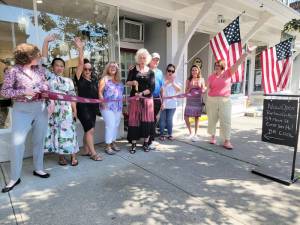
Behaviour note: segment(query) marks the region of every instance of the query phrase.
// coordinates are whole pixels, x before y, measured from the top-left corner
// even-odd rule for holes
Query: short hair
[[[102,78],[104,78],[104,77],[109,75],[109,67],[112,65],[116,66],[117,72],[116,70],[116,75],[115,77],[116,81],[121,82],[121,74],[120,69],[117,63],[113,61],[112,61],[108,63],[107,63],[103,71]]]
[[[61,58],[54,58],[51,63],[52,68],[53,67],[55,63],[55,61],[61,61],[63,64],[65,68],[65,61]]]
[[[225,60],[219,59],[221,60],[217,60],[214,65],[217,66],[215,65],[219,65],[222,71],[223,70],[226,68],[226,64]]]
[[[136,53],[135,58],[135,60],[138,65],[139,61],[139,57],[142,55],[145,55],[146,57],[146,65],[147,65],[151,62],[152,58],[150,54],[147,49],[143,48],[139,49]]]
[[[199,72],[197,75],[197,78],[201,78],[202,74],[201,76],[201,70],[199,66],[197,65],[192,65],[192,67],[190,69],[190,75],[188,79],[190,81],[191,81],[193,77],[192,74],[192,70],[193,68],[197,68]]]
[[[176,70],[176,68],[174,64],[168,64],[166,68],[166,71],[171,67],[175,68],[173,69]]]
[[[89,59],[85,58],[84,59],[84,64],[89,63],[90,63]]]
[[[21,65],[25,65],[31,63],[34,59],[39,58],[41,57],[41,53],[38,47],[34,45],[26,43],[21,43],[23,44],[20,44],[15,48],[13,53],[15,61],[15,64]]]

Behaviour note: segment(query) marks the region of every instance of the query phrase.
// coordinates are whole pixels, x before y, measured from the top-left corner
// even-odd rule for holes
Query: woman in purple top
[[[33,156],[34,168],[33,175],[43,178],[47,178],[51,175],[43,171],[43,158],[44,154],[43,149],[43,144],[47,129],[48,123],[47,108],[44,101],[37,96],[41,91],[48,90],[48,84],[45,78],[45,70],[38,65],[41,55],[40,50],[34,45],[24,43],[19,45],[18,45],[14,51],[14,57],[16,65],[7,71],[6,71],[3,85],[1,91],[1,95],[7,98],[12,98],[14,102],[12,114],[12,147],[10,159],[11,172],[10,174],[11,180],[1,192],[8,192],[21,182],[20,178],[21,176],[22,162],[25,149],[25,143],[28,132],[32,127],[32,136]]]
[[[106,147],[105,152],[110,155],[115,154],[115,151],[121,151],[116,145],[116,140],[118,132],[118,128],[120,123],[122,112],[122,104],[123,106],[122,98],[124,87],[121,81],[120,71],[118,66],[116,62],[111,62],[106,65],[104,70],[102,78],[99,83],[99,98],[106,101],[100,105],[101,113],[105,122],[105,137]]]

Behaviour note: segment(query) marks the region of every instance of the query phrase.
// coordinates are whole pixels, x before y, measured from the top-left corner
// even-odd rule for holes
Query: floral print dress
[[[71,154],[75,153],[79,151],[79,147],[77,139],[76,130],[76,125],[73,116],[72,111],[71,102],[66,101],[62,101],[54,100],[55,105],[53,113],[51,114],[49,118],[47,135],[46,135],[44,147],[46,151],[50,152],[54,152],[60,154]],[[48,71],[46,75],[47,79],[49,83],[49,90],[58,93],[76,96],[73,81],[69,78],[63,77],[55,74]]]

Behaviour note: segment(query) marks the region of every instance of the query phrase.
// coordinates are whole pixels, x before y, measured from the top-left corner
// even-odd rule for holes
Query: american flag
[[[264,94],[268,94],[279,91],[284,90],[286,87],[291,74],[292,69],[292,43],[293,39],[290,38],[270,48],[263,51],[261,55],[262,75],[262,81],[264,88]]]
[[[212,49],[216,61],[221,59],[226,61],[227,67],[229,68],[236,63],[235,62],[239,59],[242,54],[242,47],[240,34],[239,17],[238,17],[230,23],[223,31],[217,34],[214,38],[210,40],[210,45]],[[236,72],[232,77],[232,83],[241,82],[243,79],[244,70],[244,66],[242,63],[242,67],[241,65]]]

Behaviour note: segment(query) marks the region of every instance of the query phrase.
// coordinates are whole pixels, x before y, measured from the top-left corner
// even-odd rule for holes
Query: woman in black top
[[[130,97],[142,97],[140,98],[131,98],[129,101],[129,106],[128,111],[129,111],[128,134],[127,139],[133,144],[129,153],[135,153],[136,149],[136,141],[140,138],[144,138],[143,148],[145,152],[149,151],[148,143],[150,135],[154,134],[154,109],[152,93],[153,93],[155,86],[155,79],[154,72],[146,65],[151,61],[151,57],[149,53],[146,49],[141,49],[137,51],[135,58],[137,65],[132,68],[129,72],[126,84],[131,87]]]
[[[102,157],[95,151],[94,144],[94,134],[96,119],[96,113],[100,104],[82,103],[77,103],[77,111],[78,117],[84,129],[85,134],[83,138],[84,148],[84,156],[90,156],[90,158],[96,161],[101,161]],[[78,90],[78,96],[86,98],[98,99],[98,81],[92,77],[92,66],[88,61],[84,61],[83,53],[84,49],[84,43],[80,39],[76,39],[75,43],[77,48],[79,52],[79,61],[78,66],[76,71],[76,75],[75,79]]]

